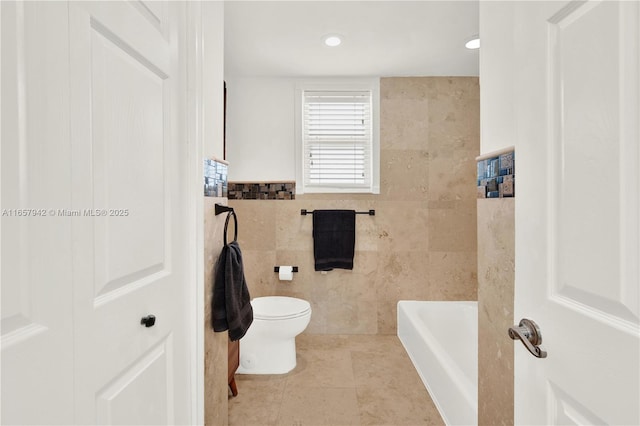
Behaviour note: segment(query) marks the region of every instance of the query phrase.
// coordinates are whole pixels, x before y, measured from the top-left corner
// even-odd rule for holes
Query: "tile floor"
[[[319,335],[303,334],[297,337],[298,366],[291,372],[283,375],[235,375],[239,394],[229,398],[229,425],[299,425],[442,425],[443,421],[398,338],[393,335]]]

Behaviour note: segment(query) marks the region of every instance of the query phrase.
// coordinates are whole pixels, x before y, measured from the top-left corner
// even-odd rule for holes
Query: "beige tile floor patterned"
[[[393,335],[319,335],[303,334],[297,337],[298,366],[291,372],[283,375],[235,375],[239,392],[238,396],[229,398],[229,426],[235,426],[302,426],[329,425],[333,426],[354,425],[444,425],[441,417],[397,337]]]

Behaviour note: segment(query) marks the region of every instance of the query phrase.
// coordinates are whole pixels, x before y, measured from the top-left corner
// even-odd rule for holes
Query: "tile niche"
[[[477,158],[477,198],[507,198],[515,196],[515,152],[513,148],[507,148],[505,150],[484,155]]]

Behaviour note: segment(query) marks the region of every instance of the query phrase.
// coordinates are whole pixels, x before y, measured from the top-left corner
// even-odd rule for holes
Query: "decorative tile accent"
[[[256,183],[235,183],[231,182],[229,184],[228,199],[251,200],[291,200],[295,199],[295,182]]]
[[[228,184],[227,180],[228,170],[228,163],[215,159],[204,159],[204,195],[214,197],[226,197],[228,192]]]
[[[515,196],[515,151],[509,151],[491,157],[482,159],[477,161],[477,198],[503,198]]]

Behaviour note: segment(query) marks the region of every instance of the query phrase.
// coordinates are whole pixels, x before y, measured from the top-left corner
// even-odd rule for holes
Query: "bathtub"
[[[398,301],[398,336],[401,341],[446,424],[451,425],[477,425],[477,417],[477,302],[421,301]]]

